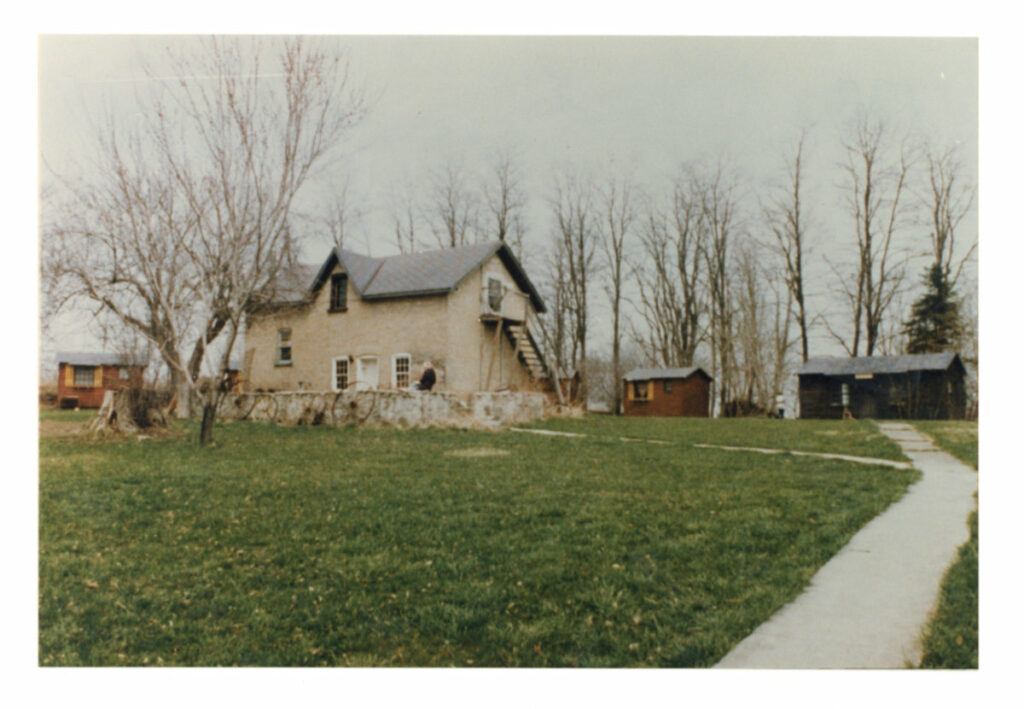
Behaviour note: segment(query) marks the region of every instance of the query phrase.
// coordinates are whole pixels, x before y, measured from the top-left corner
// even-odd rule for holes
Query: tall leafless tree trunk
[[[806,134],[801,134],[791,161],[787,166],[788,174],[787,189],[776,197],[765,210],[765,221],[769,226],[775,238],[775,245],[782,258],[785,271],[785,282],[793,308],[799,333],[802,362],[806,362],[809,356],[808,319],[805,283],[805,261],[808,254],[801,192],[803,172],[803,157]]]
[[[737,220],[737,207],[734,183],[720,163],[714,170],[703,174],[692,172],[693,193],[698,200],[700,212],[700,227],[704,233],[701,241],[707,277],[712,358],[716,372],[719,412],[724,413],[731,394],[734,374],[733,307],[730,289],[730,248]]]
[[[598,237],[593,212],[593,197],[590,183],[577,175],[565,174],[556,180],[551,204],[556,224],[555,238],[559,246],[556,253],[563,262],[564,284],[569,325],[568,342],[571,365],[580,378],[578,398],[585,403],[587,394],[586,377],[587,339],[589,327],[589,289],[596,265],[594,261]]]
[[[420,211],[415,192],[411,182],[406,181],[397,185],[392,185],[389,198],[389,216],[393,225],[395,245],[400,253],[414,253],[417,249],[418,245],[416,233],[417,217]]]
[[[965,264],[973,254],[977,244],[972,244],[962,257],[956,250],[956,230],[972,208],[976,190],[973,184],[964,184],[962,177],[962,166],[958,160],[957,151],[954,146],[940,153],[930,149],[925,150],[928,169],[928,191],[921,200],[929,213],[931,231],[930,235],[932,263],[940,267],[950,287],[955,287]]]
[[[526,199],[522,186],[522,174],[518,165],[510,152],[504,151],[495,156],[489,181],[485,182],[483,194],[490,220],[490,228],[484,230],[488,235],[508,244],[515,255],[522,262],[524,257],[523,242],[525,228],[523,219]]]
[[[910,169],[910,159],[901,145],[897,159],[885,163],[886,133],[883,123],[871,123],[864,119],[859,122],[852,141],[846,144],[847,161],[844,166],[847,177],[849,208],[855,224],[857,255],[853,278],[840,276],[840,269],[830,261],[830,265],[838,277],[853,320],[852,341],[826,323],[830,332],[851,356],[858,356],[863,338],[866,355],[871,356],[876,349],[883,321],[895,297],[902,287],[905,276],[906,255],[902,254],[894,239],[901,224],[903,205],[902,201]]]
[[[616,383],[621,382],[623,373],[620,366],[621,328],[621,312],[626,262],[627,241],[636,217],[633,202],[633,187],[629,178],[620,181],[610,180],[602,193],[602,216],[601,243],[608,280],[605,289],[612,311],[612,375]],[[612,413],[619,415],[622,402],[622,386],[613,386]]]

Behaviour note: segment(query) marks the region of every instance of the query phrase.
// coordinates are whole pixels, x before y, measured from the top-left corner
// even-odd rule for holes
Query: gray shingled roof
[[[701,367],[689,367],[687,368],[641,368],[635,369],[627,373],[624,377],[627,381],[638,381],[668,379],[684,379],[699,371],[710,380],[711,378]]]
[[[453,248],[385,257],[372,257],[341,249],[332,250],[326,261],[319,267],[303,266],[301,272],[294,269],[286,276],[275,303],[283,304],[309,300],[323,284],[336,263],[340,263],[349,276],[351,283],[360,297],[367,300],[447,293],[457,286],[472,272],[494,254],[498,254],[520,288],[528,294],[538,312],[545,312],[543,300],[508,247],[499,241]],[[303,284],[303,278],[305,283],[301,290],[290,287]]]
[[[847,375],[866,374],[884,374],[903,373],[911,371],[947,370],[958,356],[952,352],[891,356],[855,357],[818,357],[809,359],[797,372],[797,374]]]
[[[135,358],[123,355],[108,353],[82,352],[56,352],[57,364],[65,363],[70,365],[91,366],[120,366],[143,365],[148,364],[144,358]]]
[[[276,304],[299,303],[303,302],[307,299],[312,285],[321,267],[314,265],[297,264],[291,268],[282,271],[278,278],[273,300]]]

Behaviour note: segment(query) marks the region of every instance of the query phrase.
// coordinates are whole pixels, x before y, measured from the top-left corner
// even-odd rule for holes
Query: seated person
[[[417,390],[430,391],[436,382],[436,374],[430,361],[427,361],[424,365],[424,371],[419,381],[414,383],[412,388]]]

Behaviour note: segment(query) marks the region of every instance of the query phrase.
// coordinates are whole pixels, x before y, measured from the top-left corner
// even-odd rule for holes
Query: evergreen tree
[[[948,351],[956,348],[964,333],[964,325],[960,315],[960,304],[946,271],[938,264],[934,264],[928,268],[925,278],[926,291],[912,306],[910,319],[904,323],[903,333],[908,337],[907,352],[913,354]]]

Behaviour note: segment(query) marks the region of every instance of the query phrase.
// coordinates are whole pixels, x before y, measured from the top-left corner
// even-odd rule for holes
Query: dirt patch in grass
[[[96,453],[77,453],[65,455],[45,455],[40,457],[40,466],[53,469],[57,471],[66,471],[70,468],[77,466],[84,468],[103,464],[107,460],[106,456]]]
[[[451,457],[470,458],[501,456],[506,456],[510,455],[510,451],[506,449],[500,449],[494,448],[482,447],[448,452],[444,455]]]
[[[86,423],[74,421],[50,420],[40,420],[39,433],[40,437],[51,437],[72,436],[81,434],[85,432],[87,427]]]

